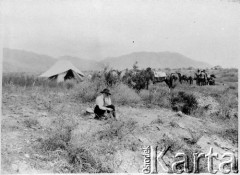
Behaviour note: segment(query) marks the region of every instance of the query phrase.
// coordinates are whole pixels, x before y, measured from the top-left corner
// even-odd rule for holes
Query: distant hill
[[[53,65],[56,61],[57,60],[52,57],[46,55],[42,55],[31,52],[20,50],[3,48],[3,72],[41,72],[45,71],[52,65]]]
[[[172,52],[137,52],[117,57],[110,57],[102,61],[102,63],[108,65],[113,68],[121,70],[127,68],[132,68],[133,64],[137,61],[140,68],[144,68],[148,67],[155,68],[177,68],[190,67],[203,68],[210,67],[212,66],[208,64],[203,62],[196,61],[178,53]]]
[[[35,72],[40,73],[44,72],[50,68],[54,63],[60,59],[68,60],[70,61],[78,68],[82,71],[87,70],[94,70],[101,69],[101,63],[95,62],[97,61],[87,60],[81,59],[76,57],[66,56],[61,57],[58,59],[45,55],[39,54],[32,52],[21,50],[4,48],[3,51],[3,72]]]
[[[62,60],[67,60],[69,61],[79,69],[83,71],[88,70],[99,70],[103,68],[103,65],[99,62],[93,61],[95,60],[90,60],[82,59],[77,57],[67,56],[63,56],[58,58]]]
[[[120,70],[127,68],[132,68],[133,64],[137,61],[140,68],[152,67],[153,68],[171,68],[194,67],[200,68],[213,67],[208,64],[203,62],[196,61],[178,53],[168,52],[138,52],[125,55],[117,57],[110,57],[103,60],[99,62],[92,60],[88,60],[76,57],[68,56],[62,56],[57,59],[49,56],[32,52],[22,50],[3,48],[3,72],[29,72],[40,73],[44,72],[50,68],[54,63],[60,59],[68,60],[74,64],[78,68],[82,71],[89,70],[98,70],[102,69],[106,64],[113,68]]]

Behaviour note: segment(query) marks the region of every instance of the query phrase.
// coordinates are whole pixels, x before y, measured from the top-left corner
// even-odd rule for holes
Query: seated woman
[[[115,106],[111,104],[111,100],[110,96],[111,94],[109,90],[108,89],[104,89],[101,93],[96,99],[96,105],[94,109],[94,113],[96,114],[95,119],[101,119],[99,118],[104,117],[105,112],[111,113],[109,112],[111,111],[114,118],[116,119],[115,108]]]

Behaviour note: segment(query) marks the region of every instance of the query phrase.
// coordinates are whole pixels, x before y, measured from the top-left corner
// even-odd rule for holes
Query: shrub
[[[24,87],[33,86],[35,81],[36,81],[36,77],[35,77],[32,75],[28,75],[24,73],[5,73],[4,75],[3,73],[2,85],[4,86],[8,84],[13,84],[15,85]]]
[[[163,137],[159,140],[157,142],[158,145],[160,145],[161,150],[162,148],[169,149],[169,150],[172,154],[173,152],[181,150],[183,148],[183,144],[178,140],[170,138],[168,135],[163,135]]]
[[[75,84],[76,86],[76,81],[74,80],[67,80],[64,82],[64,86],[68,89],[70,89],[74,88]]]
[[[174,128],[179,127],[179,126],[176,122],[172,121],[169,122],[169,126],[170,126]]]
[[[55,129],[55,131],[52,131],[52,133],[48,138],[41,141],[41,149],[45,151],[54,151],[60,148],[60,149],[65,150],[67,149],[68,142],[70,141],[71,137],[71,129],[69,128],[65,128],[63,129]]]
[[[83,102],[93,102],[96,98],[98,94],[102,90],[105,88],[106,88],[105,83],[101,81],[96,80],[94,81],[86,81],[78,84],[76,91],[73,95],[79,100]],[[132,89],[130,89],[127,85],[121,84],[119,84],[114,87],[111,88],[112,93],[112,97],[111,97],[113,102],[116,103],[120,104],[125,105],[135,104],[140,102],[140,98],[138,94]]]
[[[68,150],[69,156],[69,163],[73,165],[73,169],[72,173],[111,173],[114,171],[108,167],[103,166],[103,165],[98,158],[94,157],[91,153],[91,152],[85,149],[80,147],[81,148],[71,148]]]
[[[224,119],[228,119],[232,117],[232,115],[231,111],[235,109],[237,112],[238,106],[238,99],[236,95],[236,94],[233,93],[231,89],[226,89],[226,90],[222,92],[222,93],[218,95],[216,99],[219,103],[219,111],[218,115],[221,119],[226,120]]]
[[[201,137],[202,137],[202,133],[195,132],[190,130],[189,128],[188,130],[191,136],[191,139],[185,139],[185,142],[192,145],[196,144]]]
[[[35,75],[31,75],[26,73],[5,73],[3,74],[2,83],[3,87],[7,87],[6,88],[13,86],[22,87],[25,89],[26,88],[32,87],[30,88],[39,87],[44,88],[44,90],[52,89],[56,90],[69,89],[75,88],[74,87],[76,83],[77,82],[73,79],[67,80],[65,82],[61,82],[59,83],[55,80],[51,80],[43,78],[40,78]]]
[[[157,85],[158,86],[151,86],[150,85],[149,90],[141,90],[141,92],[139,94],[141,98],[144,103],[149,105],[150,104],[157,105],[161,107],[169,108],[170,107],[169,96],[168,89],[166,87]]]
[[[190,114],[195,110],[197,109],[198,105],[197,101],[194,95],[192,94],[187,94],[186,92],[180,91],[176,94],[173,93],[170,100],[171,102],[171,106],[174,111],[181,111],[186,114]]]
[[[150,89],[150,91],[152,94],[153,101],[152,103],[161,107],[166,107],[166,108],[170,107],[169,98],[169,92],[167,88],[165,87],[157,87],[156,90],[152,89]]]
[[[76,90],[73,94],[76,99],[81,101],[84,102],[90,102],[94,101],[97,96],[97,95],[105,86],[101,81],[97,81],[98,80],[94,81],[86,81],[82,82],[77,85]]]
[[[111,173],[114,171],[108,167],[103,165],[99,158],[95,156],[88,150],[83,147],[74,147],[74,146],[70,144],[71,134],[71,129],[69,128],[64,128],[66,129],[55,131],[48,139],[42,140],[41,141],[41,147],[40,147],[46,154],[46,151],[51,158],[52,156],[55,162],[56,162],[54,170],[55,173]],[[65,153],[62,155],[54,155],[59,152]]]
[[[164,123],[162,119],[158,118],[158,119],[152,121],[151,124],[163,124]]]
[[[31,119],[25,119],[23,122],[26,127],[31,128],[35,127],[39,125],[39,123],[37,119],[33,119],[29,118]]]
[[[50,127],[47,131],[48,133],[48,137],[41,142],[41,149],[43,149],[45,151],[54,151],[59,148],[65,150],[66,150],[67,146],[70,141],[71,137],[71,133],[74,128],[78,125],[78,118],[74,116],[70,115],[67,114],[60,110],[55,113],[58,115],[56,118],[52,119],[52,122]],[[61,113],[56,113],[59,112]]]
[[[109,126],[108,128],[104,130],[99,133],[99,138],[100,140],[104,139],[111,140],[116,138],[120,140],[122,139],[129,134],[133,132],[133,131],[136,127],[137,126],[137,122],[131,119],[128,119],[130,120],[123,122],[125,121],[110,121]]]
[[[112,99],[114,103],[117,103],[123,105],[127,105],[140,103],[141,99],[139,95],[132,89],[130,89],[127,85],[121,84],[118,85],[112,89]]]
[[[27,87],[40,86],[53,88],[61,86],[61,82],[60,84],[55,81],[47,80],[43,78],[40,78],[34,75],[30,75],[25,73],[4,73],[3,75],[2,84],[3,86],[7,86],[7,85],[11,84],[22,87]]]
[[[151,104],[153,99],[152,100],[153,97],[150,92],[149,90],[141,90],[139,94],[139,96],[140,96],[142,101],[147,104]]]
[[[238,129],[232,128],[228,129],[226,129],[222,131],[219,133],[220,135],[221,136],[225,139],[229,140],[234,144],[238,144]]]

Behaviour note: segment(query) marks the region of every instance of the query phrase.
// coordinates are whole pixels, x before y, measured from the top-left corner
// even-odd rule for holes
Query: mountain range
[[[102,63],[109,65],[111,67],[118,69],[132,68],[133,64],[138,61],[138,67],[141,68],[151,67],[152,68],[177,68],[192,67],[201,68],[210,67],[210,65],[204,62],[196,61],[178,53],[172,52],[137,52],[117,57],[109,57],[102,61]]]
[[[49,69],[53,64],[59,60],[68,60],[73,63],[76,67],[83,71],[90,70],[101,70],[104,66],[108,66],[118,70],[122,70],[126,68],[131,68],[135,62],[139,62],[138,63],[139,68],[144,68],[148,67],[155,68],[171,68],[194,67],[201,68],[212,67],[207,63],[194,60],[178,53],[172,52],[136,52],[129,54],[121,56],[115,57],[109,57],[101,61],[97,61],[91,60],[70,56],[63,56],[56,58],[47,55],[21,50],[5,48],[3,50],[3,72],[37,72],[41,73]]]

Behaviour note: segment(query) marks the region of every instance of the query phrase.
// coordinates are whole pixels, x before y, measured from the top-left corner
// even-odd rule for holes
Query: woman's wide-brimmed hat
[[[108,90],[110,89],[103,89],[105,90],[101,91],[101,93],[105,93],[109,95],[111,95],[110,91]]]

